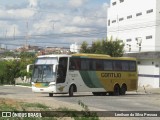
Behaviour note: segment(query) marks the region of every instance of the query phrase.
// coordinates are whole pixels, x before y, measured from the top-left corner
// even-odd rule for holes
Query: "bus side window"
[[[129,62],[127,61],[122,61],[122,70],[124,71],[128,71],[129,69]]]
[[[96,60],[92,59],[90,59],[89,62],[90,67],[89,70],[95,71],[96,69]]]
[[[134,61],[130,61],[129,65],[130,69],[130,71],[136,71],[136,62]]]
[[[113,70],[112,61],[106,61],[108,60],[104,61],[104,70]]]
[[[80,70],[81,63],[80,59],[76,59],[72,58],[70,59],[69,70]]]
[[[122,66],[121,61],[118,60],[113,62],[114,67],[114,71],[115,70],[121,71],[122,70]]]
[[[81,59],[81,70],[89,70],[90,69],[89,60],[87,59]]]
[[[96,70],[103,71],[104,70],[103,61],[101,60],[96,60]]]
[[[75,64],[73,59],[70,59],[69,68],[69,70],[75,70]]]

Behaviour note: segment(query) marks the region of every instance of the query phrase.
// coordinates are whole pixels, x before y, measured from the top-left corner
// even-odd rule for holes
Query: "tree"
[[[84,53],[88,53],[101,54],[105,54],[109,55],[113,57],[119,57],[123,56],[124,50],[124,43],[123,43],[119,40],[118,39],[114,40],[112,40],[112,37],[109,41],[106,37],[106,39],[99,40],[92,42],[92,46],[90,48],[87,46],[88,44],[87,42],[83,42],[81,46],[81,52]]]
[[[26,67],[28,64],[32,64],[36,57],[35,56],[35,55],[28,53],[22,53],[20,56],[21,58],[17,60],[15,59],[16,60],[4,61],[0,61],[0,83],[3,84],[15,84],[15,78],[21,77],[22,79],[25,75],[27,78],[31,77],[31,73],[27,73],[26,68]]]
[[[81,46],[80,52],[83,53],[88,53],[89,51],[88,47],[88,43],[85,41],[84,41]]]
[[[11,61],[13,60],[9,61],[5,61],[4,76],[3,74],[5,81],[6,79],[7,83],[11,84],[15,84],[15,77],[16,79],[19,75],[20,70],[20,66],[18,65],[20,65],[20,61],[16,60]]]
[[[90,53],[101,54],[102,52],[102,47],[101,49],[102,44],[100,40],[96,40],[98,41],[93,42],[91,48],[90,49]]]

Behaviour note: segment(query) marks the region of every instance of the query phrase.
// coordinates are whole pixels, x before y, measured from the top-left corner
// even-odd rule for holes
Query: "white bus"
[[[47,55],[39,56],[35,62],[34,64],[32,77],[31,82],[32,80],[32,91],[34,92],[49,93],[50,98],[54,94],[69,94],[69,96],[73,96],[74,91],[75,92],[92,92],[94,96],[95,95],[106,95],[107,91],[109,93],[114,93],[114,95],[120,95],[120,94],[124,95],[127,90],[136,90],[137,88],[137,79],[138,81],[137,75],[136,60],[133,58],[122,58],[124,57],[114,58],[107,55],[87,54],[74,54],[72,55]],[[125,65],[124,71],[122,68],[121,64]],[[117,69],[119,67],[121,67],[121,69]],[[117,67],[116,69],[115,64]]]

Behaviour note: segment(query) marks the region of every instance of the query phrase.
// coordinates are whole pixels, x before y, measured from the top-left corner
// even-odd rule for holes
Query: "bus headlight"
[[[51,83],[50,82],[49,87],[51,87],[55,86],[55,83]]]
[[[33,87],[35,87],[35,83],[31,82],[33,83],[31,83]]]

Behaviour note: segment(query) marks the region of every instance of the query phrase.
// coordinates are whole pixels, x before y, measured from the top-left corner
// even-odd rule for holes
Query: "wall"
[[[160,80],[160,73],[159,68],[160,70],[159,62],[158,58],[157,60],[153,60],[149,59],[151,60],[140,60],[139,59],[140,63],[138,66],[139,77],[138,86],[142,86],[140,87],[146,86],[144,87],[159,88],[160,86],[159,87],[160,82],[159,84]]]
[[[112,0],[111,0],[110,5],[110,7],[108,11],[108,20],[110,20],[110,26],[108,26],[107,35],[110,38],[112,35],[114,39],[117,38],[123,40],[123,43],[124,41],[126,45],[125,48],[126,52],[130,50],[129,49],[130,47],[132,52],[136,52],[140,50],[139,48],[140,48],[137,44],[136,38],[140,38],[142,42],[141,43],[141,51],[154,51],[156,50],[155,46],[156,42],[155,43],[156,36],[155,31],[156,33],[156,1],[159,1],[157,0],[124,0],[124,2],[120,3],[119,0]],[[147,14],[146,11],[151,9],[153,9],[153,12]],[[148,39],[145,38],[148,36],[149,36],[152,35],[152,38]],[[117,4],[113,6],[112,3],[115,1],[117,2]],[[140,13],[141,11],[142,15],[138,16],[135,15],[138,13]],[[127,16],[129,16],[132,15],[132,17],[131,19],[127,19]],[[122,22],[118,20],[121,18],[123,18]],[[111,22],[114,20],[116,20],[115,24]],[[132,40],[130,41],[126,40],[128,39]],[[159,45],[160,45],[160,43],[158,43]],[[160,46],[159,48],[160,51]]]
[[[156,33],[156,50],[159,51],[160,47],[160,0],[157,0],[156,7],[157,8],[156,15],[156,26],[157,24]]]

